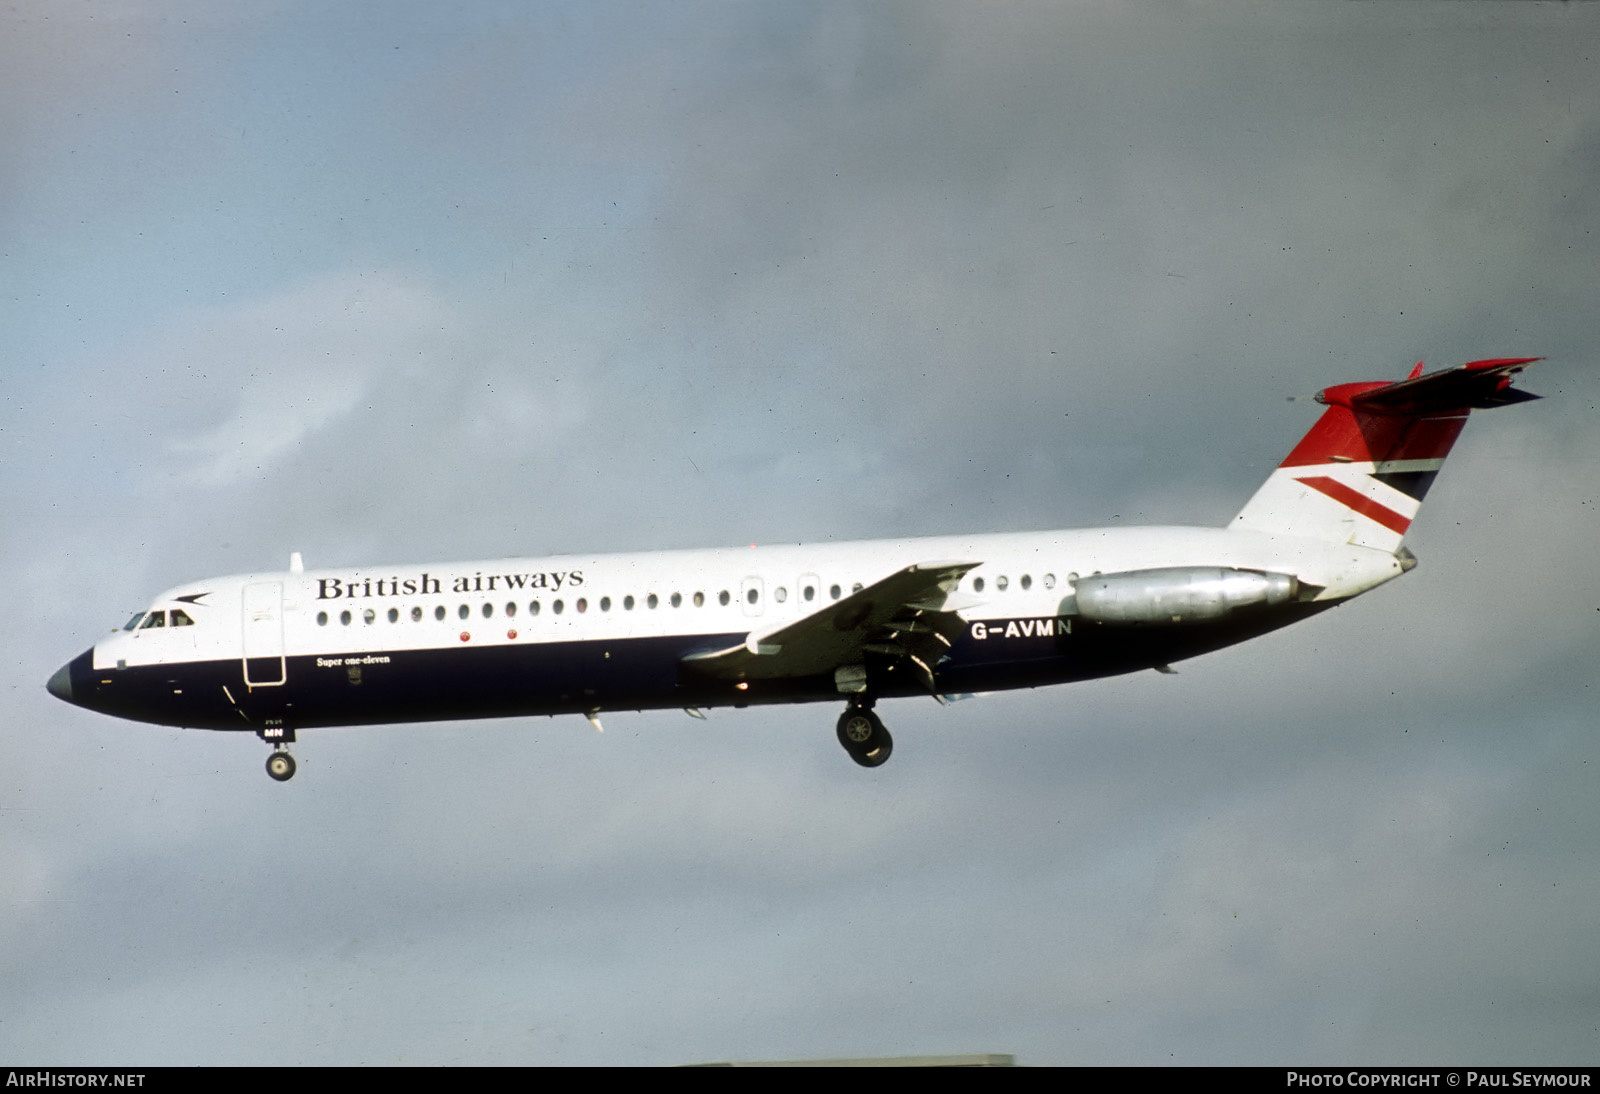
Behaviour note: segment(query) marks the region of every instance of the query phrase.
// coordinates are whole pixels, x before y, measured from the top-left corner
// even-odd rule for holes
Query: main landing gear
[[[887,761],[893,749],[892,738],[882,722],[871,710],[871,702],[853,700],[839,720],[837,730],[839,742],[855,762],[864,767],[877,767]]]

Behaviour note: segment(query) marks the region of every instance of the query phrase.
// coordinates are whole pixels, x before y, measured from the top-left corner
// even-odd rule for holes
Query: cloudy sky
[[[11,625],[0,634],[0,1059],[25,1064],[633,1063],[1007,1051],[1025,1063],[1600,1063],[1599,421],[1594,337],[1600,282],[1600,4],[367,3],[13,2],[0,14],[0,462]],[[43,681],[160,590],[194,577],[282,567],[296,549],[317,566],[1135,523],[1225,523],[1314,418],[1317,388],[1496,355],[1546,355],[1524,382],[1546,400],[1475,417],[1408,540],[1423,564],[1402,581],[1290,631],[1155,674],[939,706],[909,699],[882,707],[899,747],[884,769],[858,769],[833,740],[833,707],[609,716],[603,736],[578,717],[306,732],[293,783],[270,782],[255,738],[122,723],[56,702]]]

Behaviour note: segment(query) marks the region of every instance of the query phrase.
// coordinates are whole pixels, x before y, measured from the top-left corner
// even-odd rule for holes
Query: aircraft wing
[[[961,578],[979,562],[936,562],[912,565],[800,619],[751,632],[741,645],[692,653],[682,659],[686,669],[715,678],[734,680],[787,678],[829,673],[841,667],[861,665],[868,653],[905,658],[933,692],[932,670],[964,623],[955,613],[953,594]]]

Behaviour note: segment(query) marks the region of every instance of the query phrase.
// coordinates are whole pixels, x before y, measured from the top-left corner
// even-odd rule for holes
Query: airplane
[[[1417,560],[1402,541],[1472,409],[1503,406],[1539,398],[1510,384],[1537,357],[1480,360],[1424,376],[1421,361],[1404,380],[1345,383],[1317,393],[1325,412],[1226,527],[1130,527],[969,535],[740,549],[584,555],[307,571],[295,552],[288,570],[202,580],[169,590],[50,677],[47,690],[71,704],[135,721],[255,734],[272,746],[266,771],[279,782],[296,774],[289,745],[311,728],[470,718],[582,714],[599,730],[604,712],[680,708],[699,718],[710,708],[842,700],[835,733],[851,760],[870,769],[888,760],[894,741],[874,708],[880,699],[924,696],[946,703],[978,693],[1064,683],[1152,669],[1235,644],[1318,614],[1412,570]]]

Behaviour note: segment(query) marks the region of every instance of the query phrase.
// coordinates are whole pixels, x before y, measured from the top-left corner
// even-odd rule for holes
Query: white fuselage
[[[244,657],[248,627],[243,596],[246,587],[281,584],[281,656],[332,659],[405,650],[584,642],[674,636],[687,638],[757,631],[802,617],[911,563],[951,560],[979,562],[961,581],[961,615],[969,619],[1054,617],[1073,576],[1170,567],[1219,566],[1294,574],[1301,582],[1321,588],[1316,601],[1345,600],[1401,574],[1395,555],[1355,546],[1238,531],[1187,527],[1135,527],[624,554],[577,555],[240,575],[184,584],[157,596],[150,610],[183,606],[195,625],[118,631],[94,645],[93,668],[99,670],[195,661],[237,661]],[[251,654],[278,655],[268,634]]]

